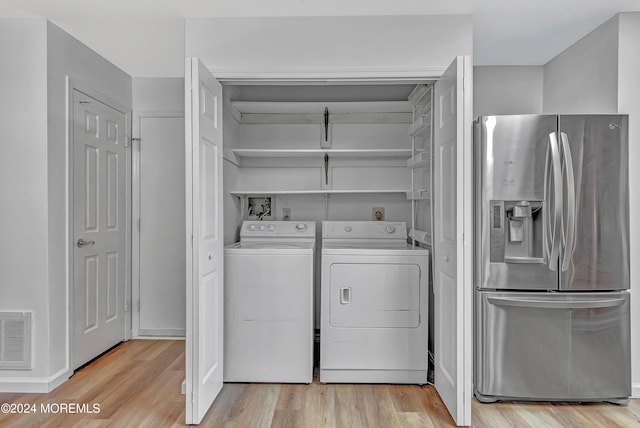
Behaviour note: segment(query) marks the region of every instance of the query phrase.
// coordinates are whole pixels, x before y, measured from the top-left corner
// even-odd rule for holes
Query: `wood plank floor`
[[[32,414],[14,414],[0,413],[0,427],[163,427],[184,426],[184,397],[180,391],[184,373],[184,342],[171,340],[132,340],[115,348],[75,373],[71,379],[49,394],[14,394],[0,393],[0,403],[35,406],[37,412]],[[371,427],[449,427],[454,425],[438,395],[432,387],[427,386],[314,384],[309,385],[271,384],[226,384],[201,426],[239,428],[264,427],[344,428]],[[640,426],[640,400],[635,399],[627,406],[604,404],[577,405],[542,403],[508,403],[482,404],[473,400],[473,427],[625,427]],[[69,414],[58,411],[61,403],[87,404],[89,409],[95,404],[99,405],[99,413]],[[42,413],[42,406],[48,406],[50,413]]]

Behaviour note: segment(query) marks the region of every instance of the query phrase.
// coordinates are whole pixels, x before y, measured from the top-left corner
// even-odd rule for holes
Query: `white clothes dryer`
[[[225,247],[224,322],[224,382],[234,382],[311,383],[313,378],[313,301],[315,222],[251,221],[245,221],[242,226],[239,243]]]
[[[361,222],[323,221],[322,226],[320,380],[325,383],[402,383],[423,384],[427,383],[428,355],[428,250],[407,244],[407,231],[405,222],[365,221]]]

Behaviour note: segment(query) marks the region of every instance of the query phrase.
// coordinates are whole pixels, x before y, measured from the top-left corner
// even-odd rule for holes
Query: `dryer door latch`
[[[342,287],[338,290],[340,290],[340,304],[350,304],[351,302],[351,288],[349,287]]]

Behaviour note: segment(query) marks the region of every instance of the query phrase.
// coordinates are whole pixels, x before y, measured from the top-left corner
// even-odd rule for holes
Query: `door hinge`
[[[129,304],[128,300],[125,300],[124,305],[124,311],[125,313],[129,311]]]

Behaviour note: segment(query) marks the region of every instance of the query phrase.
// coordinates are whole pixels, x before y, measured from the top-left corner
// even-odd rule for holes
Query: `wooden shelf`
[[[411,149],[232,149],[231,151],[237,158],[274,158],[272,157],[285,158],[318,157],[322,157],[326,154],[333,158],[410,158],[412,153]]]
[[[400,194],[409,192],[405,189],[399,190],[394,189],[390,190],[337,190],[325,189],[323,190],[283,190],[263,191],[265,190],[256,191],[234,190],[230,191],[231,194],[238,197],[242,197],[245,195],[323,195],[356,194],[385,194],[396,193]]]
[[[340,113],[348,114],[353,113],[411,113],[412,107],[409,101],[378,101],[356,102],[267,102],[245,101],[231,101],[231,103],[241,114],[323,114],[325,107],[333,114]]]

